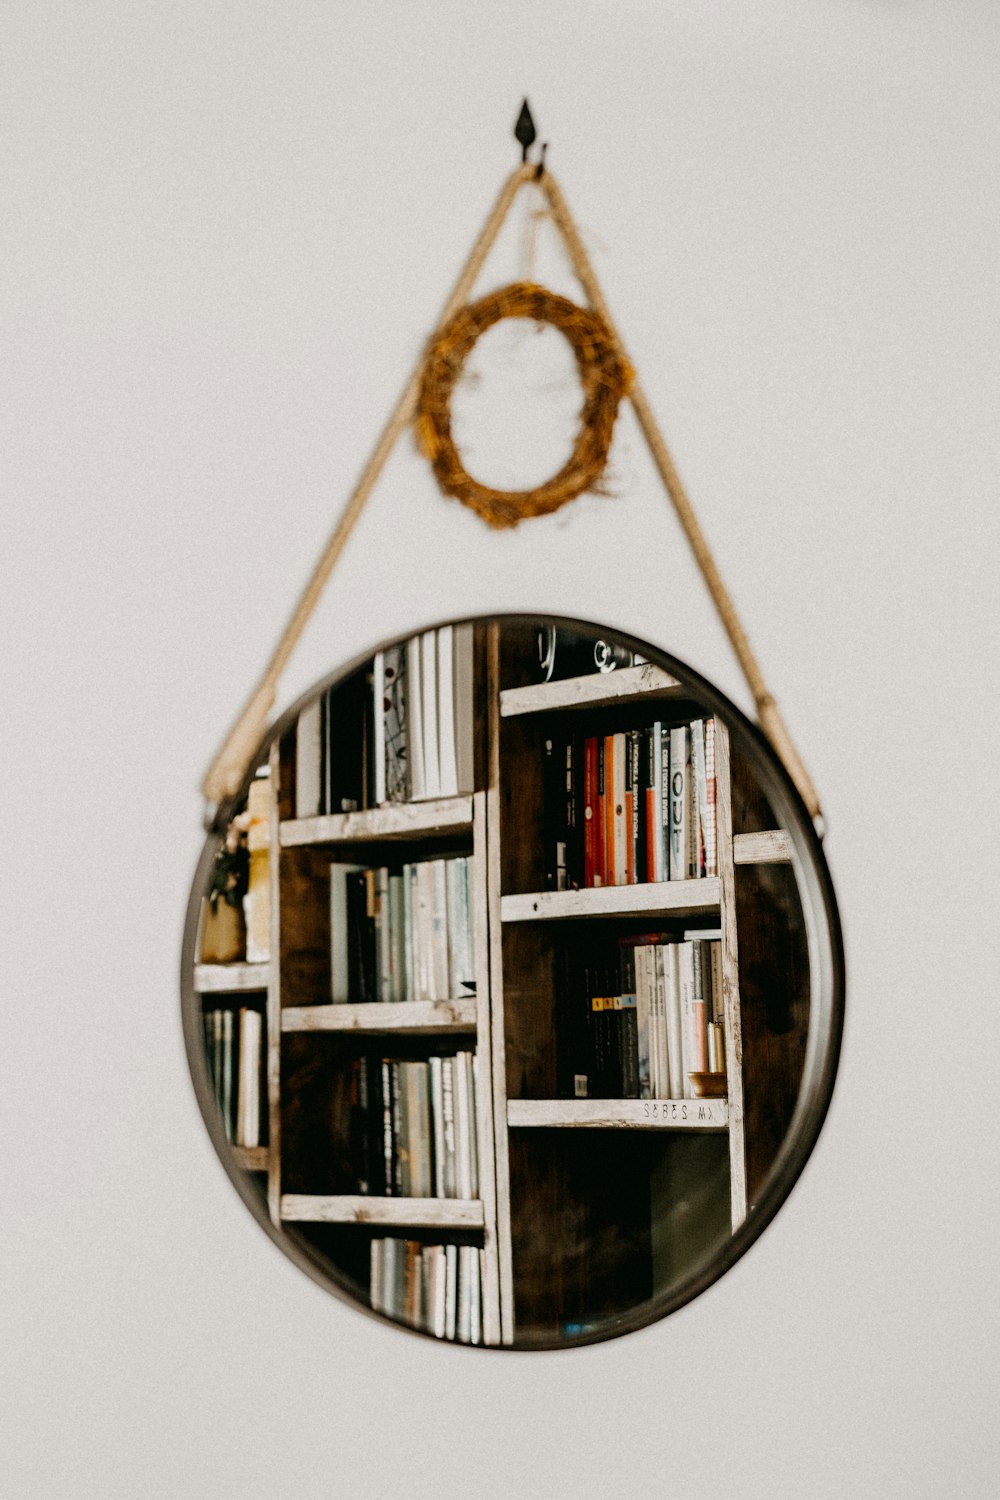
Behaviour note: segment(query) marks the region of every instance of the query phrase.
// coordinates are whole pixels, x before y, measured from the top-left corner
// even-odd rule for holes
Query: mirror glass
[[[613,1337],[666,1315],[712,1284],[767,1225],[795,1182],[821,1126],[833,1085],[842,1023],[843,964],[836,908],[819,839],[789,780],[758,731],[707,682],[653,646],[581,622],[517,617],[447,623],[340,670],[280,721],[203,851],[189,903],[182,976],[185,1035],[196,1094],[216,1148],[255,1217],[306,1272],[362,1308],[429,1337],[491,1347],[556,1348]]]

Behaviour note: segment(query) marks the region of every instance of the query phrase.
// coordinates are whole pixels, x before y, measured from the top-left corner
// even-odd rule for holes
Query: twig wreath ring
[[[511,527],[529,517],[551,513],[583,492],[596,489],[606,463],[620,400],[629,392],[634,376],[605,320],[595,311],[529,282],[514,283],[461,308],[431,341],[423,369],[416,416],[417,439],[431,464],[442,492],[460,500],[496,529]],[[567,339],[575,354],[584,396],[579,430],[572,454],[562,468],[540,487],[522,491],[496,490],[475,480],[464,468],[451,432],[451,395],[473,346],[485,331],[504,318],[525,318],[552,325]]]

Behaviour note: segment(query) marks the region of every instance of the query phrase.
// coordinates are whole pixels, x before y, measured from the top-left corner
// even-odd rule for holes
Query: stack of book
[[[615,959],[606,963],[568,951],[564,956],[557,997],[561,1095],[594,1098],[680,1099],[694,1097],[691,1073],[724,1073],[725,1063],[722,981],[719,935],[687,934],[684,941],[662,936],[620,939]]]
[[[331,998],[334,1003],[361,1002],[439,1001],[475,994],[474,922],[470,888],[472,863],[467,856],[408,863],[395,870],[335,863],[330,866]]]
[[[262,1144],[263,1019],[261,1011],[251,1008],[216,1008],[205,1011],[203,1017],[206,1053],[213,1087],[228,1141],[240,1146],[256,1147]]]
[[[478,1142],[476,1107],[478,1063],[474,1052],[466,1049],[418,1060],[362,1055],[351,1062],[351,1148],[358,1191],[379,1196],[474,1199],[479,1195]]]
[[[473,626],[444,626],[377,653],[370,667],[312,701],[300,713],[296,730],[295,775],[295,817],[300,818],[365,809],[385,804],[455,796],[474,790]]]
[[[552,734],[543,739],[546,887],[555,890],[691,879],[718,874],[716,815],[715,720],[708,718],[673,726],[657,721],[649,727],[599,736]]]
[[[376,1311],[441,1338],[473,1344],[482,1343],[482,1251],[474,1245],[435,1244],[390,1237],[371,1240],[371,1305]]]

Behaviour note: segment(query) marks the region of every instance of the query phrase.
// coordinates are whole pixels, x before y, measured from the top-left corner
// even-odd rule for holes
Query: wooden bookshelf
[[[266,991],[270,981],[270,966],[265,963],[243,963],[225,964],[199,964],[195,965],[194,988],[199,994],[241,994]]]
[[[503,923],[537,921],[608,919],[631,915],[654,917],[690,917],[720,913],[720,882],[716,877],[703,879],[562,891],[545,891],[501,896],[500,916]]]
[[[367,1242],[384,1235],[476,1247],[482,1252],[482,1339],[487,1344],[554,1343],[589,1325],[571,1311],[592,1297],[597,1321],[630,1310],[622,1299],[630,1286],[655,1289],[747,1219],[793,1114],[808,1028],[808,965],[804,939],[775,974],[774,959],[799,911],[790,842],[757,792],[744,761],[733,762],[725,724],[716,728],[718,875],[589,889],[545,889],[542,846],[544,815],[540,749],[543,735],[568,723],[578,735],[689,721],[704,714],[686,686],[651,663],[542,684],[531,681],[531,655],[522,626],[477,627],[475,791],[467,794],[309,817],[294,817],[294,728],[271,748],[270,763],[271,962],[196,966],[195,989],[205,996],[266,995],[267,1146],[233,1151],[245,1171],[266,1175],[268,1210],[275,1230],[305,1237],[314,1255],[328,1258],[339,1284],[359,1284]],[[660,929],[679,937],[688,924],[719,937],[727,1097],[703,1099],[565,1098],[557,1088],[556,961],[561,950],[583,940],[612,943]],[[330,864],[393,867],[460,854],[470,859],[476,963],[475,994],[406,1001],[331,1001]],[[372,1057],[420,1059],[473,1045],[478,1062],[476,1125],[479,1196],[475,1199],[378,1195],[345,1190],[336,1176],[348,1136],[345,1073],[362,1048]],[[699,1204],[700,1240],[684,1216],[689,1204]],[[581,1265],[578,1235],[594,1246],[590,1265]]]
[[[332,844],[344,845],[423,840],[445,834],[471,834],[473,826],[473,802],[471,796],[457,797],[383,806],[359,812],[282,820],[279,837],[282,848]]]
[[[433,1035],[455,1033],[475,1033],[478,1022],[478,1005],[475,998],[435,1002],[427,1001],[362,1003],[289,1007],[282,1010],[281,1023],[283,1032],[325,1031],[365,1035]]]
[[[640,1100],[542,1099],[510,1099],[507,1106],[507,1123],[509,1128],[609,1129],[632,1130],[725,1130],[729,1124],[729,1108],[727,1099]]]
[[[504,717],[552,712],[578,708],[592,709],[621,704],[639,699],[652,700],[684,698],[688,692],[679,682],[662,669],[651,663],[604,673],[594,673],[587,676],[500,690],[500,715]]]
[[[280,1201],[280,1217],[283,1222],[372,1225],[387,1228],[462,1230],[482,1230],[486,1224],[483,1201],[427,1198],[382,1198],[370,1195],[340,1195],[330,1196],[285,1194]]]

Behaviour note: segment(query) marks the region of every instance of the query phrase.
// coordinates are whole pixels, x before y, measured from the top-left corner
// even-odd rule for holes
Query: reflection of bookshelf
[[[199,968],[195,987],[206,994],[266,989],[268,1141],[253,1162],[265,1165],[272,1222],[345,1291],[393,1316],[412,1321],[404,1277],[420,1264],[429,1283],[453,1274],[456,1259],[478,1264],[482,1342],[552,1342],[634,1309],[690,1269],[747,1217],[787,1128],[801,1071],[808,1014],[808,968],[788,844],[720,724],[716,743],[718,875],[565,891],[545,889],[542,741],[554,724],[603,733],[660,719],[683,721],[702,711],[670,675],[649,664],[543,684],[531,681],[534,641],[526,627],[477,627],[474,661],[474,791],[374,805],[367,779],[348,812],[330,795],[301,817],[295,726],[270,751],[271,965],[228,965],[224,976]],[[622,934],[719,931],[727,1088],[722,1098],[560,1098],[557,1076],[556,960],[581,939],[616,942]],[[475,933],[475,992],[331,1003],[331,865],[398,872],[412,863],[468,858],[470,911]],[[473,1196],[434,1196],[386,1190],[377,1180],[359,1191],[352,1136],[359,1068],[451,1057],[474,1048],[478,1061],[475,1109],[478,1188]],[[369,745],[373,732],[357,716],[374,676],[369,666],[326,697],[324,735],[343,717],[344,732]],[[440,1300],[420,1322],[439,1334],[449,1323]]]
[[[427,797],[437,778],[427,775],[421,800],[377,802],[387,789],[382,774],[374,775],[371,746],[380,734],[371,712],[371,667],[323,698],[324,740],[333,747],[334,775],[309,773],[310,781],[327,789],[303,799],[303,740],[294,727],[271,753],[271,784],[275,794],[272,851],[274,963],[269,990],[270,1214],[273,1222],[352,1294],[394,1317],[464,1341],[499,1343],[499,1284],[492,1130],[484,791]],[[412,875],[413,902],[427,902],[423,875],[450,879],[461,871],[468,915],[466,960],[474,954],[474,979],[458,984],[451,965],[393,981],[381,999],[362,992],[356,953],[348,973],[349,994],[337,993],[338,891],[369,873],[403,883]],[[418,1155],[430,1128],[444,1130],[445,1095],[452,1134],[451,1181],[401,1167],[399,1159]],[[412,963],[431,938],[417,927],[416,909],[406,906]],[[363,747],[364,764],[345,765],[337,733]],[[350,788],[350,811],[329,811],[338,804],[337,773]],[[461,785],[477,778],[460,757],[449,778]],[[387,921],[386,893],[378,887],[380,921]],[[413,1298],[413,1277],[423,1279],[422,1297]],[[415,665],[429,667],[426,648]]]
[[[210,1074],[222,1123],[235,1159],[244,1170],[253,1173],[267,1173],[268,1165],[266,1093],[264,1087],[264,1067],[267,1055],[265,1013],[270,971],[267,963],[199,963],[195,965],[194,990],[200,996]],[[254,1028],[242,1025],[244,1046],[253,1030],[253,1044],[249,1056],[241,1055],[241,1020],[250,1010],[261,1019]],[[228,1044],[229,1056],[224,1067],[220,1066],[219,1049]],[[245,1094],[248,1089],[255,1095],[248,1110]],[[242,1134],[252,1135],[252,1145],[240,1139]],[[218,1022],[229,1016],[225,1029]],[[220,1047],[213,1047],[213,1031]],[[222,1075],[228,1074],[224,1088]]]
[[[542,751],[548,737],[576,738],[576,776],[583,739],[662,723],[684,725],[705,712],[670,674],[650,664],[561,681],[533,683],[530,633],[492,626],[488,652],[491,989],[503,1340],[555,1341],[632,1311],[666,1288],[743,1222],[775,1154],[794,1103],[808,1011],[808,977],[801,934],[795,934],[792,968],[766,951],[768,938],[787,945],[798,910],[787,845],[744,766],[732,767],[725,725],[715,725],[717,874],[694,878],[552,890],[552,864],[539,833],[547,823]],[[719,932],[726,1082],[722,1098],[569,1098],[560,1096],[559,975],[564,953],[584,942],[642,942],[651,929],[676,938],[691,929]],[[785,998],[790,1044],[777,1041],[755,1005],[747,1037],[741,995],[744,971],[753,977],[754,1000],[774,986]],[[756,1135],[748,1151],[744,1085],[749,1080]],[[759,910],[765,914],[763,940],[756,930]]]

